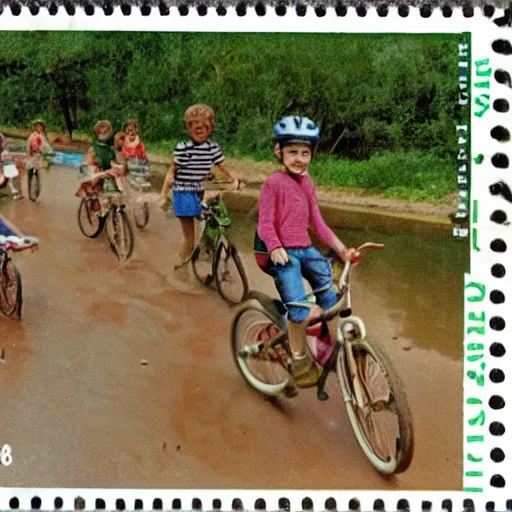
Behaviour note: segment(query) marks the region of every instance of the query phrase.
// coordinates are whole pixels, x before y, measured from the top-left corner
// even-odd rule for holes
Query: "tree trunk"
[[[59,100],[63,115],[67,131],[70,141],[72,140],[73,123],[70,110],[69,101],[67,97],[60,97]]]
[[[344,128],[344,129],[341,133],[337,139],[329,152],[329,154],[332,154],[336,148],[343,137],[348,133],[348,129],[346,128]]]

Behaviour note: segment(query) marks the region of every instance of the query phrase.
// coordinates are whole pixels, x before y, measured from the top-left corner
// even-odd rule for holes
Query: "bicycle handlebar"
[[[219,193],[232,190],[231,188],[223,187],[222,185],[233,185],[231,184],[235,182],[221,182],[217,183],[222,186],[208,187],[205,187],[205,191],[218,191]],[[240,179],[238,179],[238,185],[236,189],[233,189],[236,191],[240,191],[246,188],[247,184],[244,180]]]
[[[7,251],[20,251],[34,247],[39,245],[39,239],[36,237],[26,236],[20,237],[15,235],[5,236],[0,234],[0,248],[1,248]]]
[[[346,287],[349,273],[354,262],[350,261],[345,262],[344,268],[339,280],[339,286],[340,290]],[[356,249],[360,254],[363,250],[371,248],[380,249],[385,248],[385,245],[380,243],[370,242],[365,242]]]

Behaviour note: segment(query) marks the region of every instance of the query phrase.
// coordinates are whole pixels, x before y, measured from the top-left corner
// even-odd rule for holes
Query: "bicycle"
[[[20,272],[15,265],[9,255],[9,251],[19,251],[31,248],[39,244],[39,240],[34,237],[28,237],[6,236],[0,235],[0,310],[5,316],[12,317],[14,316],[21,320],[22,306],[22,285]]]
[[[134,248],[134,240],[133,231],[127,215],[125,211],[125,203],[121,192],[102,192],[99,196],[107,199],[108,203],[108,209],[105,218],[106,232],[111,248],[118,258],[120,262],[126,262],[130,257]]]
[[[191,257],[194,273],[199,281],[206,286],[210,285],[214,280],[217,289],[222,298],[231,304],[237,304],[245,299],[249,289],[248,280],[241,259],[235,246],[227,237],[226,232],[231,223],[227,208],[220,194],[202,203],[200,241]]]
[[[46,153],[46,152],[39,155],[35,155],[29,159],[29,163],[27,173],[29,198],[34,202],[37,201],[40,194],[41,185],[40,182],[39,170],[41,166],[41,162],[44,161],[47,163],[46,169],[49,170],[51,163],[51,157],[54,153]]]
[[[125,210],[125,204],[122,192],[107,189],[93,193],[89,190],[81,201],[78,210],[78,224],[83,235],[91,239],[96,238],[101,234],[106,226],[107,235],[111,248],[121,262],[127,261],[133,252],[134,244],[133,231]],[[94,176],[89,166],[84,164],[79,167],[79,176],[85,184]]]
[[[343,268],[340,259],[332,258],[335,278],[339,275],[337,303],[308,322],[306,329],[308,342],[315,360],[324,368],[317,382],[317,397],[321,402],[330,398],[325,389],[326,381],[331,372],[335,372],[353,431],[362,450],[374,467],[382,474],[394,474],[406,471],[412,460],[414,448],[413,426],[409,407],[403,386],[383,348],[367,338],[366,328],[362,320],[352,314],[349,278],[351,263],[347,261]],[[248,385],[258,392],[269,397],[275,397],[288,390],[291,380],[292,351],[288,340],[286,322],[286,307],[280,302],[258,292],[251,292],[245,302],[238,307],[231,327],[231,344],[235,363]],[[338,315],[341,317],[335,340],[331,339],[326,322]],[[388,437],[384,436],[385,446],[379,446],[382,439],[381,427],[385,425],[394,427],[394,432]],[[368,242],[359,247],[358,251],[370,248],[382,248],[382,245]]]
[[[130,186],[130,189],[136,191],[137,195],[135,199],[134,212],[134,217],[136,225],[141,229],[147,226],[150,214],[148,201],[138,196],[139,193],[146,194],[151,188],[151,183],[147,180],[151,175],[148,165],[145,161],[138,159],[127,159],[127,180]]]

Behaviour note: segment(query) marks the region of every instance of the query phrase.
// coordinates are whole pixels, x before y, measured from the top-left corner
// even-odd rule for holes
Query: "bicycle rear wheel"
[[[138,201],[135,203],[134,214],[135,222],[138,227],[142,228],[146,227],[149,221],[149,206],[147,201]]]
[[[276,396],[283,392],[289,381],[290,377],[284,366],[283,351],[279,348],[267,350],[268,342],[278,334],[282,332],[280,325],[280,316],[273,305],[271,299],[260,294],[252,292],[244,306],[239,311],[233,321],[231,332],[232,350],[235,362],[247,384],[253,389],[264,395],[271,397]]]
[[[3,313],[7,316],[13,316],[15,313],[21,320],[22,301],[22,286],[20,273],[10,258],[3,266],[0,277],[0,307]]]
[[[37,169],[28,169],[28,186],[29,198],[34,202],[37,200],[40,194],[40,182],[39,173]]]
[[[98,199],[85,197],[82,200],[79,206],[78,213],[78,223],[81,231],[87,238],[95,238],[99,236],[103,229],[105,224],[105,218],[96,214],[100,211],[100,204]]]
[[[215,281],[218,292],[226,301],[232,304],[237,304],[243,301],[248,292],[248,280],[241,260],[235,246],[226,240],[220,242],[217,246],[214,257]]]
[[[374,342],[364,339],[357,339],[349,342],[339,351],[336,370],[343,397],[350,397],[350,400],[345,399],[348,415],[359,445],[373,466],[382,474],[393,474],[403,472],[410,466],[414,450],[414,440],[411,414],[403,386],[383,349]],[[357,379],[352,376],[348,364],[348,349],[352,352],[355,363]],[[356,400],[359,388],[361,399]]]
[[[199,282],[207,287],[212,282],[213,278],[212,272],[215,247],[212,241],[207,236],[203,235],[200,240],[199,246],[195,249],[191,259],[194,273]]]
[[[133,232],[127,216],[123,208],[116,208],[112,207],[109,211],[107,217],[107,235],[112,249],[118,257],[119,261],[123,262],[127,261],[133,252],[134,242]]]

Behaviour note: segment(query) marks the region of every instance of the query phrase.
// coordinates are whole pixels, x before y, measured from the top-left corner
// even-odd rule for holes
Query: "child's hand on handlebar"
[[[344,263],[349,262],[353,264],[357,264],[360,260],[361,256],[361,252],[354,248],[347,248],[340,256],[340,257]]]
[[[287,264],[289,260],[289,259],[288,255],[285,249],[281,247],[275,249],[270,253],[270,257],[272,261],[274,264],[283,266]]]

